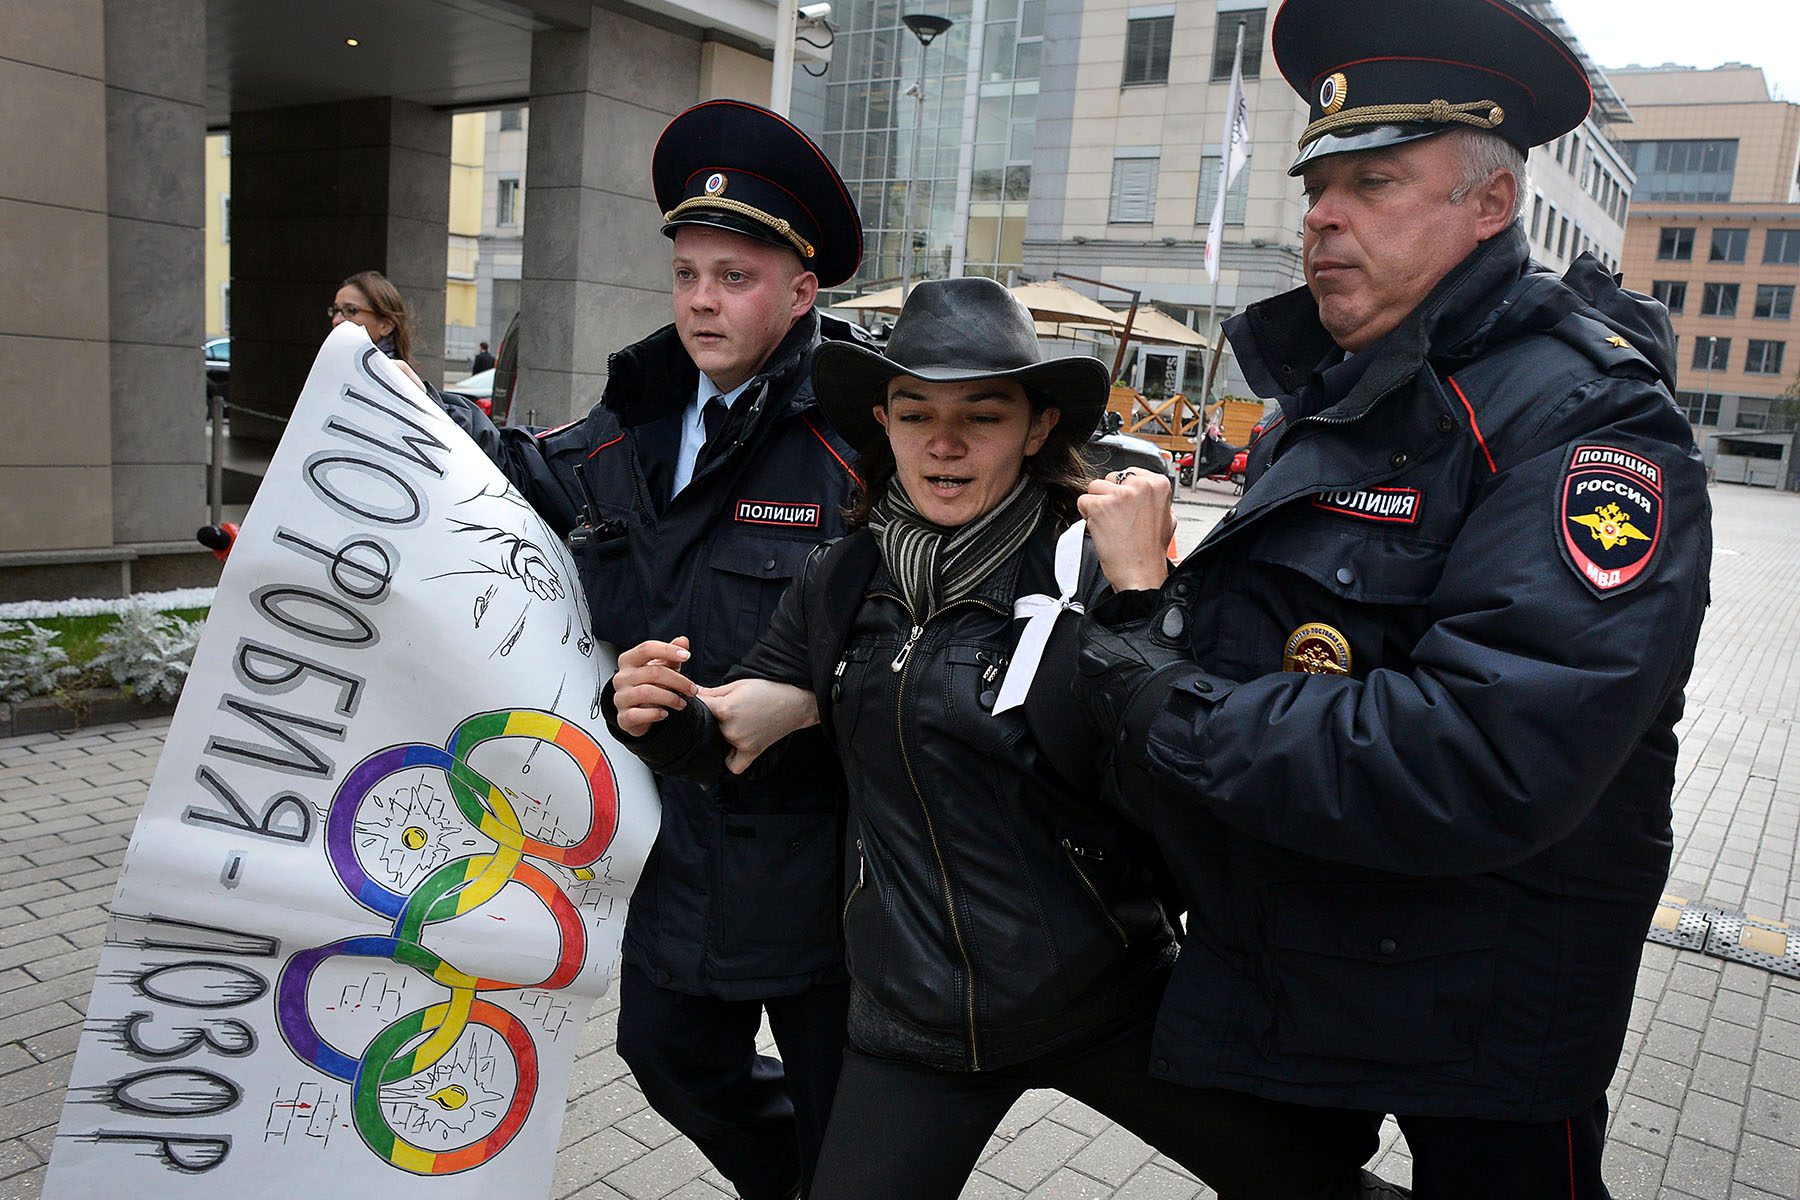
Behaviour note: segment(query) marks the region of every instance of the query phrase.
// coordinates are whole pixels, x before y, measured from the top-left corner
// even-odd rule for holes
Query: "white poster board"
[[[44,1194],[56,1198],[365,1195],[386,1198],[547,1195],[571,1067],[585,1017],[615,966],[629,897],[658,828],[654,781],[608,737],[597,704],[613,655],[593,641],[581,587],[568,551],[478,448],[351,323],[328,337],[233,550],[124,865]]]

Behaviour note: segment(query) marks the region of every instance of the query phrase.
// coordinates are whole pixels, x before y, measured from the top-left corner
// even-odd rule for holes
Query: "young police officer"
[[[1586,255],[1561,279],[1531,263],[1520,223],[1526,151],[1578,127],[1592,100],[1581,64],[1550,31],[1502,0],[1286,0],[1271,35],[1282,74],[1313,106],[1293,171],[1305,182],[1305,288],[1250,307],[1226,327],[1252,386],[1279,399],[1280,419],[1251,450],[1250,484],[1235,511],[1165,580],[1149,506],[1160,502],[1147,479],[1096,482],[1084,504],[1108,577],[1122,589],[1083,625],[1080,696],[1114,746],[1119,800],[1152,827],[1188,898],[1191,928],[1160,1015],[1152,1072],[1190,1084],[1397,1114],[1412,1153],[1419,1198],[1601,1197],[1606,1093],[1624,1038],[1642,942],[1669,866],[1676,723],[1707,596],[1711,514],[1689,425],[1671,401],[1673,338],[1662,306],[1625,292]]]
[[[855,206],[831,163],[798,129],[766,109],[725,99],[692,107],[667,126],[654,152],[653,183],[672,248],[674,323],[610,357],[604,398],[585,418],[553,430],[497,429],[470,405],[445,405],[576,552],[596,636],[621,647],[686,632],[696,648],[686,672],[712,685],[753,645],[793,573],[815,543],[843,532],[840,512],[854,482],[849,451],[817,413],[809,383],[812,354],[822,339],[851,339],[852,328],[813,311],[815,292],[852,276],[861,256],[861,228]],[[809,1183],[841,1060],[847,992],[837,914],[843,787],[833,755],[822,746],[756,783],[729,777],[711,790],[663,777],[661,831],[630,908],[625,936],[618,1048],[653,1107],[694,1142],[747,1200],[788,1200]],[[766,1011],[782,1060],[758,1056],[754,1042]]]

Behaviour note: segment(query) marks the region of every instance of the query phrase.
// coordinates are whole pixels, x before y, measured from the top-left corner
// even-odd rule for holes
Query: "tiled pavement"
[[[38,1196],[117,872],[167,724],[158,721],[0,740],[0,1103],[0,1200]],[[1794,871],[1800,797],[1800,497],[1722,485],[1714,489],[1717,539],[1713,601],[1689,695],[1676,800],[1677,858],[1669,888],[1674,895],[1800,923],[1800,876]],[[1800,982],[1686,951],[1647,945],[1629,1036],[1611,1094],[1615,1114],[1607,1152],[1609,1183],[1619,1200],[1791,1200],[1800,1195]],[[575,1068],[554,1197],[717,1200],[730,1192],[691,1147],[648,1108],[613,1049],[614,1005],[609,996],[589,1021]],[[964,1196],[1187,1200],[1213,1193],[1084,1106],[1049,1092],[1023,1098],[994,1139]],[[1377,1170],[1405,1182],[1410,1166],[1390,1124]],[[1189,545],[1217,512],[1184,503],[1181,543]]]

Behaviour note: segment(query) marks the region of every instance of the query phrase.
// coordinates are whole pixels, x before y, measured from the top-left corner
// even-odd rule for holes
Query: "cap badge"
[[[705,181],[703,186],[705,194],[711,196],[723,195],[727,186],[727,180],[724,174],[719,172],[713,172]]]
[[[1351,668],[1351,653],[1347,641],[1341,632],[1328,624],[1313,622],[1301,626],[1291,634],[1284,648],[1282,670],[1288,672],[1328,675],[1348,675]]]
[[[1347,99],[1347,78],[1342,72],[1337,72],[1326,78],[1320,86],[1319,102],[1324,115],[1334,115],[1342,109]]]
[[[1613,335],[1605,339],[1606,344],[1621,349],[1630,347],[1630,342],[1621,336]]]

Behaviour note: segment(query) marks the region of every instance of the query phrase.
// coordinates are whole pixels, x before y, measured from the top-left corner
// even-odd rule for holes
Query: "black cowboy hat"
[[[884,435],[871,410],[885,399],[889,380],[903,375],[931,382],[957,382],[994,378],[1016,379],[1031,394],[1062,411],[1052,435],[1084,442],[1106,409],[1111,378],[1105,364],[1089,356],[1042,358],[1032,313],[1002,285],[983,276],[921,282],[909,293],[886,347],[886,355],[852,342],[827,341],[817,349],[813,369],[814,392],[827,417],[851,446],[861,449]]]
[[[1275,60],[1286,81],[1310,104],[1309,123],[1300,138],[1300,154],[1288,172],[1296,175],[1310,162],[1329,155],[1395,145],[1463,127],[1490,130],[1524,153],[1579,126],[1589,113],[1593,97],[1587,75],[1574,53],[1548,28],[1505,0],[1359,0],[1351,6],[1336,0],[1285,0],[1275,19],[1270,39]]]
[[[663,233],[672,237],[681,226],[698,225],[728,230],[795,251],[824,288],[838,285],[854,275],[862,255],[862,228],[857,208],[838,172],[815,143],[789,121],[770,110],[738,100],[713,100],[691,107],[674,118],[661,134],[653,155],[652,176],[656,200],[663,213]]]

